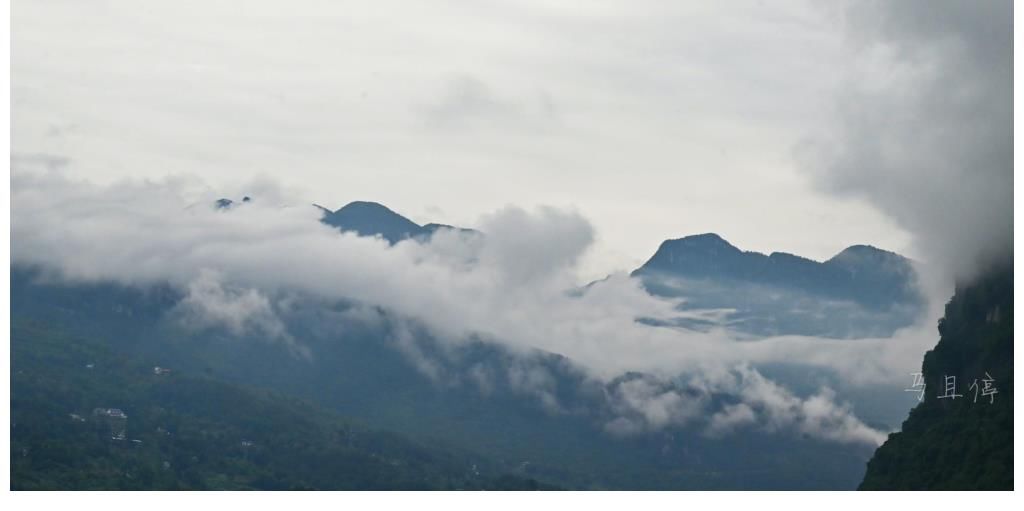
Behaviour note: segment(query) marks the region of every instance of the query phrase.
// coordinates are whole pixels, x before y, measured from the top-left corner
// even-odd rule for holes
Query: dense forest
[[[988,273],[968,286],[960,287],[945,308],[945,317],[939,322],[940,342],[924,356],[922,370],[923,382],[923,401],[911,411],[900,432],[892,434],[870,460],[861,490],[1013,490],[1013,277],[1012,268]],[[916,392],[912,381],[907,384]]]
[[[18,322],[12,325],[11,448],[11,486],[13,490],[102,489],[350,489],[553,489],[530,478],[502,473],[484,458],[452,448],[429,448],[393,433],[377,431],[343,419],[308,402],[221,382],[210,377],[183,375],[113,351],[91,339],[72,338],[41,324]]]

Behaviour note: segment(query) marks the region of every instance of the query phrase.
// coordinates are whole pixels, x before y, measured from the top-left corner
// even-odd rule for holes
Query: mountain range
[[[917,288],[917,273],[911,260],[897,254],[866,245],[854,245],[823,262],[781,252],[767,254],[741,250],[715,234],[709,233],[664,241],[651,258],[631,274],[641,279],[647,291],[657,296],[685,299],[678,309],[692,314],[682,315],[670,324],[695,329],[705,329],[721,326],[756,336],[799,335],[835,338],[886,337],[920,319],[927,302]],[[715,321],[693,316],[694,312],[716,312]]]
[[[720,321],[694,316],[693,312],[710,312],[731,329],[757,336],[786,335],[803,335],[839,338],[884,337],[919,320],[926,304],[916,285],[917,274],[912,261],[898,254],[866,245],[852,245],[822,263],[783,251],[766,254],[740,250],[713,232],[664,241],[651,258],[630,274],[640,279],[647,291],[657,296],[686,299],[679,308],[683,315],[667,323],[673,326],[702,330],[724,325]],[[420,225],[378,203],[357,201],[333,211],[318,205],[323,214],[321,221],[342,231],[350,231],[365,236],[379,236],[392,244],[407,239],[426,241],[439,229],[455,229],[463,233],[482,234],[475,230],[434,223]]]
[[[865,245],[855,245],[847,248],[828,260],[821,262],[783,252],[774,252],[768,255],[756,252],[742,251],[713,232],[665,241],[651,258],[632,274],[642,276],[661,273],[673,276],[747,283],[800,290],[826,298],[850,300],[868,307],[884,309],[919,298],[913,287],[913,267],[909,260],[897,254]]]
[[[363,422],[374,431],[394,431],[409,448],[389,460],[410,464],[391,469],[374,462],[380,476],[361,484],[376,488],[393,478],[393,487],[498,486],[645,489],[853,489],[860,481],[872,449],[865,445],[844,445],[792,433],[753,430],[719,438],[682,426],[626,437],[611,435],[605,426],[617,413],[604,398],[634,387],[687,393],[687,387],[631,374],[597,385],[564,357],[546,352],[514,353],[497,344],[478,339],[454,350],[409,319],[354,300],[327,302],[315,297],[290,294],[288,308],[277,311],[288,332],[308,346],[314,356],[304,359],[254,333],[237,334],[223,329],[188,329],[173,318],[183,292],[167,284],[140,288],[108,282],[70,284],[41,279],[39,268],[11,266],[12,321],[33,327],[18,329],[15,364],[44,357],[33,350],[77,339],[143,366],[170,367],[182,382],[210,381],[246,392],[270,392],[303,400],[317,410],[306,413],[318,424],[331,424],[335,414]],[[783,289],[795,296],[820,297],[860,310],[864,292],[899,297],[892,289],[877,289],[868,284],[906,260],[874,249],[849,249],[826,264],[784,257],[780,272],[829,274],[835,285],[819,290],[803,281],[791,285],[773,274],[773,256],[743,253],[714,235],[666,242],[649,262],[633,273],[653,292],[672,293],[696,275],[720,288]],[[295,438],[271,435],[260,437],[266,452],[297,466],[296,477],[275,476],[270,464],[250,464],[233,449],[231,468],[178,457],[175,475],[153,479],[181,487],[237,487],[274,486],[352,487],[354,480],[315,478],[287,448]],[[358,201],[333,211],[321,208],[323,222],[340,230],[380,237],[393,244],[407,240],[423,242],[440,229],[457,227],[415,223],[379,204]],[[154,413],[144,395],[83,393],[77,398],[43,412],[37,399],[17,399],[16,416],[51,418],[101,406],[122,408],[132,417]],[[47,440],[22,428],[12,437],[26,457],[17,461],[20,487],[67,487],[63,479],[46,479],[58,466],[81,453],[55,461]],[[246,434],[247,413],[204,415],[183,411],[185,424],[210,423],[234,436]],[[132,466],[148,471],[160,468],[154,450],[139,459],[104,449],[103,467]],[[12,382],[14,396],[49,395],[54,383],[22,376]],[[99,381],[129,390],[138,384],[130,374],[117,373]],[[424,476],[422,456],[437,460],[446,480]],[[346,460],[366,460],[375,452],[335,446]],[[524,381],[544,381],[548,402],[522,387]],[[123,483],[99,474],[87,487],[119,488]],[[416,445],[445,446],[445,451],[465,451],[452,460]],[[768,310],[745,305],[732,313],[753,317]],[[253,477],[225,481],[221,475],[236,469]],[[474,464],[488,475],[481,480],[466,479]],[[715,407],[728,407],[734,400],[725,395],[713,397]],[[680,257],[704,266],[700,272],[678,263]],[[240,203],[232,200],[214,206],[232,212]],[[425,371],[415,359],[427,357],[435,371]],[[281,428],[296,415],[281,408]],[[693,300],[680,305],[680,314],[692,312]],[[488,375],[489,387],[477,385],[480,375]],[[714,262],[718,253],[728,254],[721,264]],[[176,402],[170,409],[192,410]],[[731,299],[719,290],[716,299]],[[72,380],[58,385],[80,386]]]

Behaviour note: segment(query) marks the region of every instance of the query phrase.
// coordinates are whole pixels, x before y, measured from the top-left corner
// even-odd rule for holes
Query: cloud
[[[524,363],[513,363],[506,370],[507,381],[513,390],[537,396],[545,409],[552,413],[558,413],[564,411],[559,403],[555,393],[556,384],[555,379],[548,370],[539,365]]]
[[[619,382],[613,385],[608,398],[613,410],[619,416],[606,424],[606,430],[618,434],[633,434],[646,431],[658,431],[670,426],[684,426],[692,420],[702,416],[707,396],[701,395],[687,395],[664,385],[655,378],[647,377],[640,377]]]
[[[436,363],[424,352],[419,340],[411,330],[411,325],[404,321],[400,320],[394,323],[389,340],[402,353],[411,361],[415,369],[434,383],[442,383],[445,376],[440,365]]]
[[[738,364],[798,363],[830,369],[851,385],[899,381],[919,367],[921,353],[935,341],[932,325],[920,325],[887,339],[861,339],[854,342],[793,336],[755,339],[718,327],[705,332],[642,325],[636,319],[674,317],[676,302],[649,296],[637,280],[620,273],[580,290],[572,272],[594,237],[592,226],[578,213],[547,208],[529,211],[509,206],[483,217],[478,225],[487,231],[482,237],[443,233],[433,242],[402,241],[392,246],[383,240],[340,232],[318,222],[319,211],[300,200],[270,201],[259,197],[239,207],[221,211],[212,206],[215,195],[195,180],[127,181],[103,187],[55,173],[17,172],[12,177],[12,263],[38,265],[71,282],[110,280],[137,287],[166,282],[182,290],[187,297],[181,306],[201,325],[219,324],[231,331],[256,331],[269,338],[288,340],[291,336],[274,316],[304,304],[295,294],[312,300],[353,301],[366,305],[346,312],[354,320],[370,323],[381,321],[371,307],[380,307],[399,320],[391,329],[392,343],[435,381],[454,382],[435,358],[444,355],[444,345],[461,346],[481,340],[501,344],[515,354],[528,354],[538,350],[565,355],[597,381],[607,381],[629,371],[641,371],[659,380],[643,380],[615,388],[612,401],[636,428],[648,430],[683,424],[699,409],[690,397],[658,386],[680,374],[726,374]],[[479,381],[504,381],[536,395],[552,411],[564,409],[543,370],[526,366],[472,376]],[[818,433],[809,418],[819,409],[799,403],[805,418],[786,423]],[[441,352],[423,347],[419,330],[442,342]],[[761,394],[749,394],[750,408],[770,410]],[[824,411],[822,423],[848,427]],[[627,429],[622,421],[609,429]]]
[[[752,408],[745,403],[734,404],[726,405],[722,410],[712,415],[707,431],[709,435],[716,436],[731,433],[739,427],[756,422],[756,415]]]
[[[670,384],[648,376],[613,382],[608,398],[610,405],[616,416],[605,424],[605,429],[613,434],[628,435],[696,424],[710,437],[721,437],[746,428],[772,433],[789,431],[815,438],[844,443],[878,446],[885,441],[886,434],[867,425],[857,418],[849,404],[836,402],[836,394],[826,387],[805,398],[799,397],[745,364],[740,364],[722,371],[692,374],[685,385]]]
[[[836,194],[865,198],[911,233],[922,255],[953,277],[965,279],[986,265],[1005,260],[1012,250],[1013,161],[1012,130],[1012,20],[1010,0],[970,3],[949,0],[916,0],[895,2],[853,2],[843,13],[851,56],[847,74],[836,96],[835,117],[797,149],[805,169],[823,189]]]
[[[675,303],[650,296],[635,279],[617,273],[579,293],[567,293],[575,284],[571,270],[593,236],[592,227],[576,213],[542,209],[532,212],[510,207],[484,217],[480,225],[489,231],[483,238],[444,233],[431,243],[402,242],[390,247],[385,241],[341,233],[318,222],[318,211],[298,200],[283,205],[258,198],[243,207],[221,212],[209,206],[217,196],[193,180],[177,178],[99,186],[53,174],[15,174],[12,178],[12,261],[41,264],[72,280],[109,280],[140,285],[168,281],[183,289],[207,271],[216,272],[224,282],[240,288],[256,288],[268,295],[290,289],[329,299],[354,298],[424,322],[438,337],[457,341],[475,333],[520,349],[538,348],[565,355],[608,377],[628,370],[677,371],[708,363],[763,362],[799,360],[841,371],[849,380],[875,381],[899,378],[918,367],[920,353],[935,340],[932,323],[902,330],[892,339],[860,339],[857,343],[797,336],[765,338],[755,342],[722,329],[701,332],[639,325],[635,319],[675,317]]]
[[[516,207],[507,207],[482,218],[480,228],[488,237],[479,256],[481,265],[497,268],[508,282],[526,283],[554,276],[565,276],[595,239],[592,225],[577,213],[567,213],[548,207],[542,207],[532,213]]]
[[[800,398],[748,367],[740,367],[737,371],[737,389],[743,404],[754,414],[756,421],[769,431],[794,429],[810,436],[844,442],[880,445],[887,435],[868,426],[856,418],[848,405],[835,403],[835,393],[826,387],[806,399]],[[730,426],[736,427],[737,421],[742,422],[745,411],[732,409],[727,417],[719,418],[717,426],[721,428],[723,421],[731,422]],[[716,426],[713,419],[712,430]]]
[[[284,324],[277,315],[269,299],[259,291],[251,288],[245,289],[234,288],[223,284],[219,275],[211,270],[205,269],[200,272],[198,277],[187,284],[186,293],[171,312],[182,326],[192,329],[224,328],[235,336],[253,336],[274,341],[284,342],[294,354],[307,358],[311,355],[308,349],[301,345],[288,333]]]

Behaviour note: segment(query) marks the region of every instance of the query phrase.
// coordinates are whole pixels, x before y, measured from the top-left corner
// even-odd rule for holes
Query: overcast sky
[[[262,174],[300,190],[299,195],[332,208],[354,200],[377,200],[414,220],[474,226],[482,215],[506,205],[573,207],[595,225],[597,241],[587,266],[595,274],[639,266],[664,239],[713,230],[744,249],[788,251],[823,260],[852,243],[867,243],[917,256],[910,235],[866,200],[821,192],[796,162],[796,148],[829,122],[858,44],[847,35],[839,9],[812,7],[800,2],[588,2],[567,10],[531,2],[394,2],[58,1],[15,2],[12,19],[12,158],[15,168],[54,167],[95,182],[183,173],[198,175],[226,195],[247,193],[236,185]]]

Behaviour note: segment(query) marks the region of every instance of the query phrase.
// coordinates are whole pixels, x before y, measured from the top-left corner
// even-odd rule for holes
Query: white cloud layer
[[[576,294],[573,269],[594,238],[593,227],[577,213],[544,208],[531,212],[509,206],[482,218],[479,225],[487,232],[482,238],[443,230],[429,244],[406,240],[393,246],[380,239],[339,232],[318,222],[319,211],[300,200],[278,203],[259,199],[228,210],[216,210],[206,187],[189,180],[129,181],[102,187],[51,172],[46,174],[17,172],[12,179],[12,262],[43,266],[72,281],[112,280],[136,286],[167,282],[187,292],[182,308],[191,312],[200,326],[216,320],[232,331],[255,331],[297,345],[274,317],[274,306],[265,297],[295,291],[329,299],[355,299],[419,321],[440,339],[458,344],[476,334],[522,352],[538,349],[565,355],[602,380],[630,371],[643,371],[669,378],[675,375],[719,373],[739,364],[800,363],[833,369],[852,385],[900,381],[919,366],[921,353],[935,341],[934,328],[930,321],[889,338],[848,341],[800,337],[783,337],[754,340],[721,329],[705,332],[646,326],[635,321],[638,317],[669,318],[675,303],[652,297],[627,275],[615,275]],[[846,412],[825,395],[804,402],[792,397],[762,400],[761,381],[749,374],[740,380],[748,382],[751,410],[771,410],[776,402],[796,418],[775,421],[815,431],[818,423],[845,428],[861,440],[868,438],[856,427],[837,420]],[[672,393],[653,393],[639,383],[621,387],[617,401],[640,414],[645,428],[684,423],[697,409],[694,402]],[[394,343],[422,364],[420,370],[436,379],[436,369],[400,331]],[[507,375],[523,386],[537,388],[543,377],[528,371]]]

